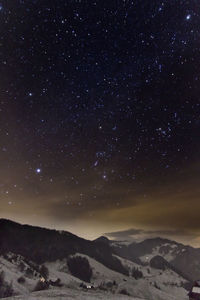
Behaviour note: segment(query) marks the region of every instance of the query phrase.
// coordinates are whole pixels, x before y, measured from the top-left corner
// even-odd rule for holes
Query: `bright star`
[[[105,174],[101,177],[105,180],[107,179],[107,175]]]
[[[41,169],[39,168],[37,168],[36,171],[36,173],[39,173],[37,174],[41,173]]]
[[[190,20],[191,19],[191,15],[189,13],[186,17],[186,20]]]

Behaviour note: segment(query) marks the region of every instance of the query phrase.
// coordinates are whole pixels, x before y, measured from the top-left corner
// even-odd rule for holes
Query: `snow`
[[[106,267],[102,264],[98,262],[94,259],[86,255],[85,255],[78,253],[76,255],[84,257],[88,259],[89,263],[93,270],[93,276],[92,280],[95,285],[100,284],[102,281],[107,280],[112,280],[120,281],[127,277],[126,276],[120,273],[114,271]]]
[[[200,287],[193,287],[192,292],[195,293],[200,294]]]
[[[171,270],[166,270],[161,272],[161,270],[154,269],[148,266],[142,266],[123,258],[116,256],[126,268],[130,271],[134,268],[139,269],[143,274],[143,278],[137,280],[130,276],[130,277],[124,275],[109,269],[89,256],[77,253],[76,255],[82,256],[87,258],[93,271],[93,274],[90,285],[94,286],[95,288],[86,291],[79,287],[82,281],[71,275],[68,269],[66,259],[44,263],[49,270],[49,279],[54,281],[59,278],[60,278],[63,287],[61,288],[50,287],[49,290],[37,292],[32,292],[40,275],[38,274],[32,278],[27,277],[26,272],[21,272],[19,266],[22,261],[26,268],[30,267],[29,262],[25,262],[23,257],[10,254],[9,260],[0,256],[0,270],[5,271],[6,281],[10,283],[11,282],[16,293],[21,294],[20,296],[6,298],[10,300],[14,299],[25,300],[44,300],[48,299],[71,300],[75,299],[86,300],[102,299],[107,300],[115,300],[120,299],[124,300],[128,299],[139,300],[137,299],[154,300],[182,300],[187,299],[187,291],[180,286],[185,280]],[[18,284],[17,279],[22,275],[26,280],[24,284]],[[122,289],[125,289],[131,296],[129,297],[119,294]],[[106,291],[100,289],[101,285],[106,286]],[[112,284],[115,280],[116,284]]]
[[[60,300],[71,300],[75,299],[82,300],[143,300],[141,299],[127,296],[123,295],[113,295],[106,292],[102,292],[92,291],[87,292],[78,290],[68,289],[52,289],[54,290],[50,290],[31,293],[29,296],[20,296],[5,298],[3,299],[12,300],[51,300],[55,299]]]
[[[1,256],[0,257],[0,271],[3,271],[5,275],[5,281],[9,283],[12,283],[12,285],[16,293],[19,293],[26,294],[33,290],[39,278],[39,274],[33,279],[26,276],[25,277],[25,272],[21,272],[19,269],[19,265],[22,261],[25,267],[25,271],[29,266],[25,262],[22,257],[18,255],[15,259],[12,259],[12,255],[13,254],[9,253],[9,257],[11,261],[9,261]],[[26,280],[25,284],[19,284],[17,280],[18,280],[19,277],[23,277],[27,279]]]
[[[152,249],[152,252],[138,258],[143,262],[146,263],[149,263],[151,259],[155,256],[160,255],[169,262],[173,260],[176,257],[177,253],[175,251],[177,247],[177,245],[175,244],[170,244],[166,243],[161,247],[165,246],[165,247],[169,246],[171,249],[167,252],[169,253],[162,253],[162,251],[160,251],[161,246],[157,246]]]
[[[159,297],[155,299],[160,299],[167,300],[170,294],[171,299],[188,299],[186,290],[181,287],[182,283],[186,282],[186,280],[173,271],[168,269],[164,271],[152,268],[149,266],[142,266],[135,263],[126,259],[116,256],[120,260],[122,264],[130,270],[133,268],[137,268],[139,270],[143,273],[143,278],[135,281],[137,286],[134,286],[134,292],[131,293],[132,295],[145,296],[148,300],[150,295]],[[131,289],[127,284],[126,288],[130,292]],[[129,281],[130,283],[130,278]],[[155,286],[156,283],[156,288]],[[135,293],[136,290],[136,295]]]
[[[70,272],[69,271],[67,267],[67,260],[65,259],[61,260],[58,260],[54,262],[49,262],[45,263],[45,266],[48,268],[49,272],[49,279],[54,281],[55,280],[59,277],[62,283],[62,284],[73,287],[75,284],[76,286],[80,285],[81,281],[77,278],[68,273]]]
[[[160,270],[154,269],[147,266],[144,267],[137,264],[126,259],[119,257],[115,255],[122,263],[126,267],[130,270],[135,267],[143,272],[144,278],[136,280],[132,277],[128,277],[119,273],[113,271],[107,268],[93,259],[85,255],[77,254],[83,256],[87,258],[93,270],[94,277],[91,279],[95,286],[104,280],[114,280],[118,283],[117,293],[122,289],[126,289],[132,296],[137,297],[144,298],[150,300],[154,300],[156,297],[156,300],[180,300],[187,299],[187,293],[185,289],[180,286],[182,282],[185,282],[185,280],[177,274],[171,270],[162,271],[162,275]],[[158,287],[157,289],[154,285],[155,281]],[[149,275],[148,269],[151,271]]]

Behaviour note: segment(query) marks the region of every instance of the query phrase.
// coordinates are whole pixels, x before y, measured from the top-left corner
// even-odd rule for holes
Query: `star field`
[[[186,221],[185,214],[189,201],[198,206],[198,174],[200,142],[199,136],[200,122],[200,73],[199,69],[200,53],[200,1],[144,1],[112,0],[108,1],[58,0],[52,1],[42,0],[16,1],[0,1],[0,72],[1,76],[0,89],[1,96],[0,103],[0,208],[4,216],[27,222],[46,224],[50,226],[71,228],[78,232],[80,224],[87,221],[97,227],[110,231],[114,228],[121,229],[136,225],[167,227],[155,214],[155,208],[173,204],[175,211],[171,226],[176,229],[190,226],[193,215]],[[142,217],[137,219],[135,207],[143,207],[142,213],[152,204],[149,213],[153,218]],[[161,213],[164,221],[168,216]],[[200,222],[190,229],[200,226]]]

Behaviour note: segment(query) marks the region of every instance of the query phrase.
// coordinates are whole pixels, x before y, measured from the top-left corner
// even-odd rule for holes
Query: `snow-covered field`
[[[116,281],[117,285],[115,288],[115,293],[119,293],[124,288],[127,292],[134,297],[144,298],[150,300],[154,300],[156,295],[156,300],[180,300],[187,299],[187,293],[185,289],[180,286],[182,282],[186,281],[176,273],[171,270],[167,270],[163,271],[151,268],[148,266],[141,266],[135,263],[117,256],[116,256],[122,263],[127,269],[138,268],[143,274],[144,278],[136,280],[132,277],[128,277],[124,275],[109,269],[89,256],[77,253],[78,256],[82,256],[88,259],[89,263],[93,270],[93,276],[91,282],[96,287],[103,282]],[[54,274],[59,277],[55,270],[62,270],[63,272],[63,267],[66,266],[65,262],[58,261],[53,263],[47,263],[48,268],[51,274]],[[66,268],[64,272],[69,272]]]
[[[72,289],[55,289],[57,290],[52,289],[52,290],[37,292],[31,293],[30,295],[20,296],[5,298],[3,299],[16,300],[48,300],[54,300],[52,299],[61,300],[71,300],[75,299],[80,300],[132,300],[143,300],[141,299],[123,295],[113,295],[109,293],[104,292],[90,291],[85,292]]]
[[[118,256],[116,256],[122,263],[125,266],[129,269],[136,268],[143,273],[143,277],[139,280],[133,280],[133,286],[137,281],[135,289],[137,295],[146,295],[148,300],[148,293],[150,297],[156,294],[158,298],[156,299],[167,299],[168,295],[170,295],[171,299],[188,299],[186,290],[180,286],[183,283],[187,281],[173,271],[167,269],[163,271],[146,266],[142,266]],[[144,286],[142,292],[140,286]],[[147,293],[143,290],[146,289]]]
[[[85,290],[80,287],[81,280],[71,275],[68,269],[66,259],[53,262],[46,262],[45,264],[49,271],[49,279],[55,280],[59,277],[63,287],[51,287],[47,290],[37,292],[33,292],[36,284],[40,276],[36,273],[32,276],[27,276],[27,272],[26,268],[30,268],[30,265],[25,262],[23,257],[15,255],[13,259],[11,254],[9,260],[5,259],[4,257],[0,257],[0,271],[4,271],[6,282],[11,283],[16,294],[22,294],[19,296],[11,297],[6,299],[12,300],[16,299],[23,300],[44,300],[48,299],[69,300],[77,299],[84,300],[96,300],[101,299],[105,300],[130,299],[136,300],[140,299],[149,300],[184,300],[188,299],[186,290],[181,287],[181,283],[185,281],[176,273],[171,270],[167,270],[163,271],[146,266],[142,266],[125,259],[117,257],[121,262],[130,272],[135,267],[143,273],[143,277],[137,280],[131,276],[126,276],[120,273],[111,270],[92,258],[82,254],[77,254],[77,255],[86,257],[93,271],[93,275],[91,281],[91,285],[93,285],[95,289]],[[25,283],[21,284],[17,281],[22,275],[25,279]],[[122,295],[120,293],[122,290],[126,290],[131,296]],[[25,270],[21,271],[20,266],[23,262]],[[100,289],[102,285],[105,289]]]

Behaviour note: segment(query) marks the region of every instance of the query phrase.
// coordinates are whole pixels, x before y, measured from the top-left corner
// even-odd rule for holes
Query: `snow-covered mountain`
[[[158,238],[148,239],[138,243],[125,244],[121,242],[110,242],[114,252],[118,255],[136,262],[143,265],[149,265],[152,259],[156,256],[161,256],[180,274],[185,278],[192,281],[200,278],[200,249],[195,248],[178,243],[167,239]]]
[[[82,239],[67,232],[60,232],[26,225],[22,225],[6,220],[0,220],[0,292],[3,285],[8,293],[3,294],[4,297],[13,294],[20,295],[15,297],[13,296],[7,299],[33,300],[34,299],[49,299],[51,294],[51,300],[55,294],[55,299],[118,299],[179,300],[187,299],[187,290],[184,288],[188,283],[187,279],[170,263],[174,260],[172,249],[176,249],[169,240],[170,250],[165,240],[163,245],[160,240],[159,248],[155,241],[147,240],[144,248],[139,245],[125,245],[113,243],[106,238],[102,237],[92,242]],[[77,267],[76,262],[77,258],[83,265]],[[89,280],[84,279],[85,273],[89,273]],[[79,274],[80,270],[86,270],[81,274]],[[68,262],[71,261],[73,268]],[[178,251],[175,257],[178,258]],[[43,291],[37,291],[43,289]]]

